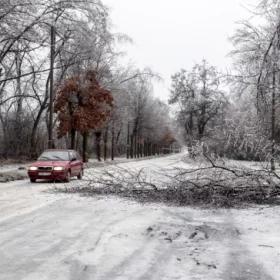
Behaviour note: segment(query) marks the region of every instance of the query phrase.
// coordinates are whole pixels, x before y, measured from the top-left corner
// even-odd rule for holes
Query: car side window
[[[76,157],[75,153],[71,151],[70,154],[70,159],[71,161],[75,159],[76,159]]]
[[[79,161],[80,160],[82,159],[79,153],[77,151],[76,153],[76,157]]]

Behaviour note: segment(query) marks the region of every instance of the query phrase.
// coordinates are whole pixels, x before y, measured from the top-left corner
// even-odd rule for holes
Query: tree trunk
[[[32,129],[30,140],[30,157],[32,158],[37,157],[36,141],[36,136],[39,123],[40,123],[41,117],[43,113],[46,108],[42,106],[41,106],[34,122]]]
[[[48,137],[48,147],[50,148],[54,148],[53,129],[53,111],[54,91],[54,70],[55,50],[55,30],[54,26],[51,26],[51,41],[50,60],[50,80],[49,87],[50,85],[49,92],[49,118]]]
[[[7,134],[8,135],[6,123],[3,118],[0,112],[0,118],[2,126],[3,134],[3,145],[4,143],[3,151],[1,155],[2,156],[6,159],[7,159],[8,153],[8,142],[9,142],[7,138],[8,138]]]
[[[15,56],[17,77],[16,82],[16,94],[18,95],[17,100],[17,107],[15,123],[14,132],[16,136],[14,144],[15,144],[15,148],[14,146],[16,156],[18,157],[20,155],[21,151],[22,134],[22,123],[21,123],[23,115],[23,107],[22,109],[23,97],[21,87],[21,74],[22,60],[20,56],[19,48]]]
[[[188,146],[191,147],[192,147],[193,143],[193,139],[194,135],[193,136],[194,124],[194,112],[193,112],[194,110],[193,105],[195,96],[194,89],[192,92],[192,105],[191,107],[189,120],[187,126],[188,124],[188,135],[189,133],[188,142]]]
[[[35,143],[35,140],[38,127],[42,116],[44,111],[47,109],[48,96],[49,84],[50,75],[49,74],[45,85],[45,96],[43,101],[37,114],[32,128],[32,132],[30,142],[30,155],[32,158],[38,155],[37,154]]]
[[[130,143],[130,158],[133,158],[134,154],[134,139],[133,135],[134,134],[130,135],[130,140],[131,138]]]
[[[76,133],[75,129],[72,128],[70,132],[71,142],[71,146],[70,147],[71,149],[75,149],[75,143]]]
[[[137,137],[135,133],[134,136],[134,158],[137,158]]]
[[[148,143],[149,142],[145,141],[144,146],[144,150],[145,152],[144,153],[146,158],[148,155]]]
[[[129,159],[130,153],[130,126],[128,122],[127,131],[127,140],[126,155],[127,159]]]
[[[104,137],[104,161],[108,160],[107,159],[108,145],[107,147],[108,139],[108,125],[105,130]]]
[[[138,134],[137,137],[137,158],[140,158],[140,138]]]
[[[114,122],[113,120],[112,126],[111,137],[112,135],[111,144],[111,158],[112,162],[114,160],[115,152],[115,131]]]
[[[29,157],[32,159],[36,157],[37,156],[36,141],[36,136],[37,126],[35,127],[33,126],[30,139],[30,146]]]
[[[204,134],[205,127],[206,123],[205,118],[206,110],[205,105],[203,105],[201,110],[201,114],[197,124],[198,126],[198,139],[201,140],[203,138]]]
[[[100,161],[101,161],[101,136],[102,135],[100,131],[96,132],[95,133],[96,148],[96,152],[97,160]]]
[[[275,158],[274,160],[275,154],[275,114],[276,108],[275,110],[276,101],[275,103],[276,87],[276,76],[275,67],[274,65],[273,74],[273,82],[272,80],[273,85],[272,92],[272,99],[271,118],[271,171],[275,171]]]
[[[88,137],[88,133],[86,131],[84,134],[83,132],[83,136],[82,149],[82,154],[83,162],[87,162],[88,161],[87,152]]]

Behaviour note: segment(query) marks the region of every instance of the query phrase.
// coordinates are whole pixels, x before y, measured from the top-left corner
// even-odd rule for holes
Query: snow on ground
[[[22,168],[25,169],[28,165],[30,163],[20,163],[6,164],[5,162],[1,162],[0,165],[0,172],[5,172],[14,171],[18,170]]]
[[[280,222],[279,224],[280,207],[272,207],[266,206],[264,207],[258,207],[250,209],[233,211],[234,219],[235,223],[239,226],[241,233],[242,241],[246,246],[251,258],[257,263],[261,264],[262,269],[268,273],[271,278],[266,279],[279,279],[280,271]]]
[[[48,280],[52,279],[63,280],[104,280],[137,280],[164,280],[179,279],[216,280],[220,279],[231,280],[253,280],[257,279],[270,280],[280,279],[280,226],[279,221],[280,207],[252,207],[248,209],[205,209],[186,207],[171,207],[155,204],[140,204],[136,202],[110,197],[86,197],[75,194],[58,194],[51,191],[54,186],[52,183],[41,182],[32,185],[26,180],[0,184],[0,280]],[[170,168],[185,165],[180,161],[179,154],[168,157],[120,164],[124,167],[129,167],[138,170],[144,168],[151,174],[155,171],[160,173],[163,167],[167,173]],[[86,172],[88,177],[97,170],[89,168]],[[152,174],[150,180],[157,180]],[[63,188],[64,184],[55,184]],[[73,179],[72,184],[79,182]]]

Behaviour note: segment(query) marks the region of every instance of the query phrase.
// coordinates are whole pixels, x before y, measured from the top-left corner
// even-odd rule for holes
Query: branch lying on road
[[[127,198],[131,198],[141,202],[161,202],[179,205],[206,205],[228,207],[249,203],[267,203],[276,202],[277,198],[280,194],[280,183],[279,176],[276,176],[267,170],[255,170],[247,168],[237,168],[224,165],[219,165],[214,161],[208,159],[201,167],[181,168],[175,168],[167,170],[162,170],[160,175],[155,173],[150,174],[150,170],[144,168],[137,170],[115,166],[110,169],[104,170],[95,170],[93,174],[86,180],[87,183],[81,186],[68,187],[63,190],[65,192],[73,192],[82,193],[88,195],[116,195]],[[161,185],[159,180],[165,178],[165,183]],[[153,182],[151,176],[155,178]]]

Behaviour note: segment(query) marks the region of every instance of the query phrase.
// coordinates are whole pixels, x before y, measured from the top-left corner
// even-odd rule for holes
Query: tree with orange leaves
[[[58,116],[59,123],[58,130],[58,137],[62,137],[69,133],[71,134],[71,146],[72,150],[74,147],[76,131],[80,132],[83,136],[83,159],[85,160],[87,141],[87,135],[90,130],[100,128],[108,121],[113,105],[113,98],[111,92],[101,87],[96,78],[96,75],[94,71],[87,71],[79,75],[74,76],[64,81],[64,82],[58,89],[55,100],[54,109]]]

